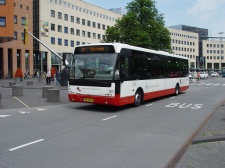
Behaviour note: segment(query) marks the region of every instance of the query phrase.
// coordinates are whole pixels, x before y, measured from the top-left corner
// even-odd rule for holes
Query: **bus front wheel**
[[[141,105],[143,97],[142,96],[142,92],[139,90],[137,90],[134,96],[134,106],[137,107]]]

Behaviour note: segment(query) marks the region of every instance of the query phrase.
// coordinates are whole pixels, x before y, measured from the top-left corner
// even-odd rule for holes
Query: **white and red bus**
[[[189,87],[189,79],[188,58],[170,54],[166,52],[147,49],[119,43],[100,43],[96,44],[88,44],[75,47],[74,55],[67,55],[66,60],[68,63],[69,68],[68,91],[68,97],[71,102],[81,102],[99,104],[118,106],[129,104],[134,104],[134,106],[139,106],[143,101],[167,95],[173,94],[177,95],[181,92],[187,90]]]

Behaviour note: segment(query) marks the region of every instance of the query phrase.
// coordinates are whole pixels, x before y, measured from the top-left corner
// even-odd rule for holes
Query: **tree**
[[[159,14],[155,6],[155,1],[151,0],[134,0],[130,2],[126,8],[127,12],[122,18],[117,20],[115,25],[110,27],[106,31],[106,39],[102,42],[120,42],[136,46],[157,50],[162,50],[171,52],[170,37],[168,29],[164,26],[165,24],[163,14]]]

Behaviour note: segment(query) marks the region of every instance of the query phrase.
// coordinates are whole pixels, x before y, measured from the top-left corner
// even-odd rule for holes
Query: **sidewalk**
[[[225,101],[214,113],[205,124],[194,139],[192,143],[192,145],[190,145],[185,153],[175,167],[178,168],[221,168],[225,167]]]
[[[1,101],[2,99],[0,110],[9,109],[22,108],[33,107],[46,106],[60,104],[64,104],[69,103],[68,97],[67,94],[68,93],[67,86],[62,86],[58,85],[53,81],[51,81],[51,85],[46,85],[46,81],[43,79],[41,83],[37,78],[30,78],[22,81],[18,81],[17,80],[16,85],[21,85],[23,88],[23,96],[16,97],[12,96],[12,87],[8,85],[10,81],[15,81],[15,79],[0,79],[0,85]],[[60,91],[60,102],[47,102],[47,98],[42,98],[42,87],[44,86],[53,86],[54,89],[59,89]],[[33,85],[27,85],[27,81],[33,81]]]

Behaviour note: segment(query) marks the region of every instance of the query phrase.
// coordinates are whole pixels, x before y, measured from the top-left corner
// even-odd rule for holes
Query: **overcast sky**
[[[158,10],[158,12],[164,14],[165,27],[182,24],[201,28],[205,28],[209,30],[209,36],[219,36],[218,32],[225,32],[225,0],[156,0],[156,7]],[[83,0],[87,2],[106,9],[116,8],[123,7],[127,6],[127,4],[133,0],[115,0],[111,1],[105,0]]]

